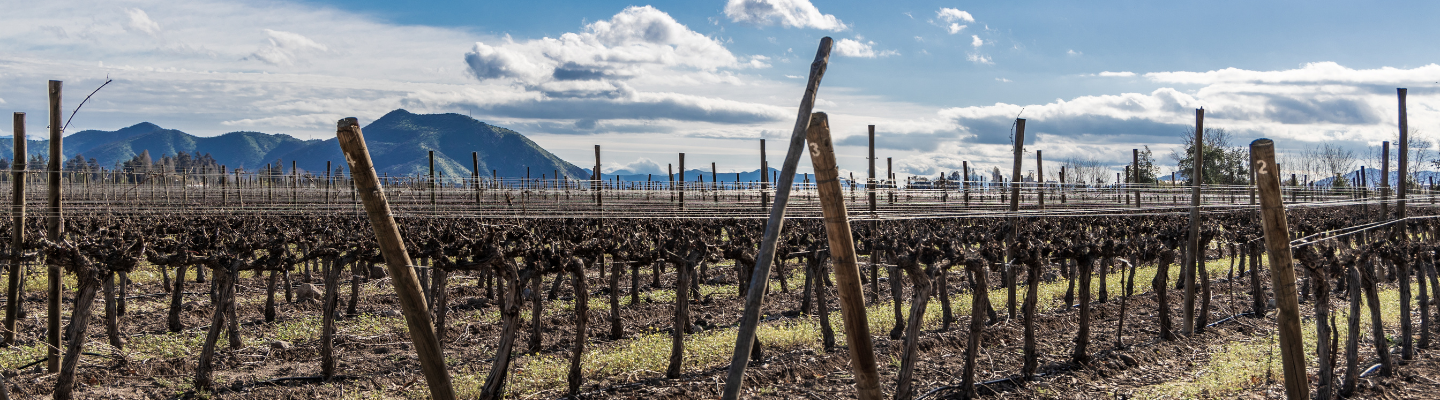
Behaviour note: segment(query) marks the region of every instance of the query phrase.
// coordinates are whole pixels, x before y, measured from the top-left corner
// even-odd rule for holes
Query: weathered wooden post
[[[387,268],[397,295],[419,358],[419,363],[431,392],[432,399],[451,400],[456,398],[439,344],[431,323],[424,296],[382,189],[378,181],[357,118],[351,117],[340,120],[337,125],[337,137],[348,162],[355,191],[361,197],[385,259]]]
[[[1389,175],[1390,167],[1389,163],[1390,159],[1390,141],[1382,141],[1382,163],[1380,189],[1380,200],[1381,220],[1390,220],[1388,203],[1390,191],[1390,186]]]
[[[719,199],[718,196],[720,188],[720,184],[717,178],[717,170],[716,163],[712,161],[711,165],[712,169],[711,181],[712,193],[712,201],[718,203]]]
[[[1398,182],[1396,216],[1401,222],[1395,224],[1393,232],[1396,239],[1402,242],[1409,241],[1406,227],[1408,223],[1403,221],[1406,216],[1406,200],[1408,185],[1407,167],[1408,157],[1408,120],[1406,108],[1407,88],[1397,88],[1399,107],[1399,149],[1397,169],[1398,173],[1397,178]],[[1413,323],[1411,313],[1411,303],[1410,266],[1419,264],[1414,262],[1402,262],[1398,267],[1401,310],[1401,348],[1403,360],[1410,360],[1414,358],[1413,333]]]
[[[964,191],[963,196],[964,203],[967,208],[970,204],[970,194],[969,190],[970,186],[970,171],[968,165],[968,161],[962,161],[962,171],[963,175],[962,180],[962,186]],[[1063,184],[1063,174],[1064,168],[1062,165],[1062,182]],[[873,170],[873,161],[872,163],[872,172]]]
[[[7,347],[14,344],[16,323],[21,302],[19,301],[22,255],[24,249],[25,203],[25,186],[26,152],[25,113],[17,111],[14,115],[14,147],[14,157],[12,163],[12,241],[7,294],[6,313],[4,323],[5,333],[2,345]]]
[[[1288,399],[1309,399],[1305,359],[1290,241],[1283,200],[1281,196],[1278,172],[1275,167],[1274,143],[1271,139],[1260,138],[1251,143],[1252,166],[1256,172],[1257,185],[1260,195],[1263,228],[1271,272],[1272,284],[1278,309],[1277,322],[1279,331],[1284,380]]]
[[[761,168],[759,172],[761,185],[760,183],[761,207],[762,211],[767,210],[769,206],[768,185],[769,180],[768,163],[766,158],[765,139],[760,139],[760,148]]]
[[[475,191],[475,203],[480,205],[482,196],[480,177],[478,167],[478,152],[472,151],[472,180],[473,188]]]
[[[1184,286],[1182,331],[1186,337],[1194,334],[1194,319],[1196,290],[1195,277],[1199,263],[1204,263],[1204,256],[1199,237],[1201,188],[1203,181],[1203,152],[1204,148],[1203,135],[1203,128],[1204,108],[1196,109],[1196,122],[1194,135],[1191,182],[1192,186],[1192,195],[1190,211],[1189,236],[1187,240],[1188,252],[1188,259],[1182,269],[1182,275]],[[1276,174],[1277,194],[1279,193],[1278,183],[1280,178]]]
[[[876,361],[869,331],[854,241],[852,237],[842,191],[838,179],[838,171],[826,113],[814,113],[811,117],[807,135],[812,163],[815,169],[817,190],[820,198],[829,243],[846,335],[859,398],[880,398],[879,379]]]
[[[1010,200],[1011,224],[1012,229],[1007,239],[1007,251],[1008,261],[1005,265],[1003,277],[1003,282],[1007,289],[1007,307],[1008,317],[1013,320],[1016,316],[1016,293],[1014,269],[1015,249],[1019,232],[1019,218],[1018,214],[1020,191],[1023,148],[1026,120],[1016,118],[1015,123],[1015,131],[1013,147],[1014,156],[1013,160],[1011,194]],[[1083,324],[1089,321],[1082,321]]]
[[[1142,183],[1141,178],[1138,149],[1132,149],[1132,183],[1137,184]],[[1141,202],[1142,194],[1138,185],[1133,190],[1135,199],[1134,203],[1136,208],[1141,208]]]
[[[1045,191],[1045,182],[1043,172],[1043,159],[1041,150],[1037,150],[1036,159],[1037,166],[1036,181],[1038,186],[1037,193],[1037,209],[1045,209],[1044,199]]]
[[[63,230],[61,207],[60,162],[63,158],[62,147],[62,138],[61,81],[49,80],[50,132],[48,175],[48,204],[46,212],[47,228],[47,239],[57,244],[62,240]],[[58,372],[60,366],[61,314],[61,284],[63,275],[59,263],[48,262],[48,272],[48,358],[47,363],[49,372]]]
[[[869,211],[873,218],[876,213],[876,183],[876,168],[875,163],[876,159],[875,154],[875,125],[868,125],[869,139],[868,154],[869,178],[868,176],[867,188],[869,203]],[[872,260],[874,256],[872,253]]]
[[[679,205],[680,210],[684,210],[685,206],[685,185],[686,187],[684,162],[685,160],[685,153],[679,153],[679,158],[678,162],[679,168],[679,175],[678,179],[679,185],[678,189]],[[675,185],[673,181],[671,185]]]
[[[780,232],[784,224],[784,213],[797,166],[805,141],[805,134],[810,124],[811,114],[819,85],[827,66],[832,43],[831,37],[823,37],[810,71],[806,90],[802,97],[788,150],[780,178],[775,205],[770,210],[766,228],[747,295],[744,309],[737,334],[737,341],[733,353],[722,398],[726,400],[736,400],[743,385],[744,373],[755,339],[755,333],[771,265],[773,261]],[[862,392],[860,399],[875,399],[879,396],[871,397]]]

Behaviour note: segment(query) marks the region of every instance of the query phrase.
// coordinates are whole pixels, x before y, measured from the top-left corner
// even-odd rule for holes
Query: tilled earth
[[[984,329],[977,361],[980,396],[995,398],[1128,398],[1143,394],[1146,387],[1196,376],[1210,360],[1212,350],[1226,343],[1241,342],[1273,334],[1274,314],[1228,318],[1247,309],[1250,300],[1243,285],[1237,285],[1233,300],[1226,282],[1216,281],[1209,320],[1217,323],[1199,335],[1174,341],[1158,341],[1155,295],[1149,291],[1149,282],[1135,282],[1136,295],[1129,299],[1123,336],[1115,338],[1121,303],[1116,292],[1104,303],[1092,303],[1090,362],[1081,365],[1069,361],[1079,320],[1077,308],[1041,313],[1036,321],[1041,370],[1034,381],[1023,382],[1017,377],[1022,363],[1023,328],[1019,319],[1008,319],[1004,303],[993,304],[1002,320]],[[356,310],[365,318],[398,323],[399,329],[342,330],[335,340],[340,376],[326,383],[319,380],[319,302],[286,302],[278,294],[276,323],[263,322],[264,280],[244,274],[236,293],[245,347],[230,351],[222,338],[216,358],[214,398],[257,399],[425,396],[425,384],[399,318],[395,296],[383,279],[366,283]],[[203,332],[209,327],[211,308],[205,284],[187,283],[183,319],[186,331],[171,337],[165,322],[170,297],[154,282],[130,285],[129,313],[120,319],[130,341],[125,351],[115,352],[106,345],[102,301],[98,298],[84,356],[77,377],[78,398],[174,398],[195,395],[191,388]],[[846,348],[825,352],[803,349],[766,349],[766,359],[752,362],[747,370],[745,396],[832,399],[855,397]],[[483,374],[492,358],[501,327],[494,315],[495,306],[468,300],[485,296],[472,278],[461,277],[449,285],[450,329],[445,336],[445,354],[451,369]],[[957,397],[964,359],[969,310],[957,310],[958,320],[947,330],[923,331],[914,376],[917,399]],[[680,379],[628,379],[622,376],[587,378],[583,398],[717,398],[724,384],[725,364],[689,369]],[[1440,389],[1440,364],[1429,350],[1418,350],[1416,359],[1398,367],[1394,376],[1362,378],[1357,397],[1435,399]],[[629,272],[622,281],[621,314],[627,334],[670,330],[673,304],[653,299],[650,272],[642,268],[640,304],[629,304]],[[739,317],[744,304],[731,293],[696,298],[690,312],[702,329],[728,329]],[[4,372],[14,398],[46,398],[53,389],[55,375],[44,372],[43,364]],[[570,351],[573,314],[550,308],[541,320],[544,333],[539,354],[565,355]],[[883,389],[893,390],[903,342],[878,334],[875,338]],[[43,339],[43,297],[36,293],[24,305],[30,313],[18,328],[21,346]],[[1276,353],[1273,379],[1255,381],[1230,393],[1202,397],[1283,398]],[[591,308],[587,349],[601,349],[626,343],[609,339],[609,310]],[[774,289],[767,297],[765,314],[784,318],[800,308],[801,288],[791,287],[788,294]],[[281,331],[300,327],[317,333],[307,339],[281,343]],[[517,398],[550,398],[563,396],[563,387],[529,393],[510,393]],[[713,283],[733,289],[733,278],[726,268],[712,269]],[[529,354],[529,323],[522,323],[515,352]],[[1178,329],[1181,291],[1170,290],[1172,315]],[[137,348],[139,343],[178,340],[182,346]],[[340,284],[341,312],[349,296],[348,276]],[[592,272],[588,286],[594,291],[607,283]],[[545,303],[548,308],[566,302],[567,283],[559,301]],[[959,279],[950,279],[951,294],[960,292]],[[893,320],[870,320],[871,325],[892,326]],[[527,301],[521,316],[527,321],[531,312]],[[1310,315],[1309,303],[1302,303],[1302,315]],[[662,275],[664,290],[674,276]],[[992,274],[991,288],[1000,286],[996,274]],[[10,364],[23,366],[36,356]],[[832,291],[830,310],[837,309]]]

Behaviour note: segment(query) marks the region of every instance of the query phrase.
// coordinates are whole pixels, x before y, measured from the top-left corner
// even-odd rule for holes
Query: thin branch
[[[104,87],[113,81],[113,79],[110,79],[107,74],[107,80],[90,94],[73,110],[71,115],[67,119],[65,124],[61,127],[61,132],[65,131],[69,124],[81,107],[95,94]]]

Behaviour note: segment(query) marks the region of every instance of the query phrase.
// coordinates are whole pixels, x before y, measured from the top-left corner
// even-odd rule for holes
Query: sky
[[[828,113],[842,172],[864,176],[867,125],[875,125],[880,170],[889,156],[898,175],[930,175],[959,169],[963,160],[978,168],[1010,170],[1012,119],[1027,118],[1025,171],[1034,170],[1034,150],[1043,151],[1048,173],[1066,159],[1093,159],[1114,167],[1127,162],[1132,148],[1150,147],[1165,174],[1174,168],[1170,155],[1194,123],[1194,109],[1206,108],[1206,126],[1229,130],[1240,146],[1257,137],[1271,137],[1286,155],[1328,142],[1363,154],[1397,134],[1397,88],[1408,88],[1408,122],[1421,138],[1440,138],[1439,26],[1425,17],[1440,14],[1437,2],[1223,1],[1200,3],[1131,1],[885,2],[805,0],[716,0],[650,3],[540,0],[527,2],[362,0],[250,1],[75,0],[33,3],[0,14],[0,109],[28,113],[31,136],[45,131],[46,80],[64,80],[66,110],[107,79],[115,80],[86,104],[67,131],[118,129],[144,121],[202,136],[245,130],[313,138],[332,138],[335,120],[353,115],[365,123],[399,107],[418,113],[459,113],[520,132],[577,166],[593,164],[593,145],[602,145],[605,172],[660,173],[683,152],[694,166],[715,162],[721,172],[759,168],[759,139],[766,139],[771,166],[780,166],[810,66],[822,36],[835,41],[814,110]],[[808,157],[801,157],[801,172],[810,170]]]

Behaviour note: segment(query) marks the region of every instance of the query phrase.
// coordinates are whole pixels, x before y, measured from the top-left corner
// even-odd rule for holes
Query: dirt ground
[[[1228,316],[1248,306],[1249,297],[1237,292],[1232,302],[1224,283],[1217,282],[1209,320],[1221,322],[1194,337],[1171,341],[1158,341],[1155,294],[1149,292],[1149,282],[1137,282],[1119,344],[1115,343],[1120,301],[1114,292],[1108,302],[1093,303],[1089,364],[1076,364],[1069,361],[1078,319],[1078,309],[1063,309],[1038,315],[1039,376],[1032,382],[1020,382],[1023,329],[1019,320],[1005,319],[1004,303],[994,305],[1003,320],[984,329],[977,361],[980,396],[988,398],[1133,398],[1148,387],[1198,374],[1219,345],[1271,335],[1274,311],[1261,318]],[[407,335],[393,332],[372,335],[340,334],[336,339],[340,376],[327,383],[319,380],[319,335],[290,343],[277,342],[281,329],[290,329],[321,314],[319,302],[285,302],[279,295],[276,323],[263,323],[264,280],[244,274],[237,291],[241,328],[248,345],[232,352],[222,339],[216,359],[214,399],[255,399],[397,397],[426,393]],[[128,314],[121,318],[131,349],[118,354],[109,350],[102,321],[104,303],[98,299],[87,335],[89,342],[77,376],[77,397],[103,399],[171,398],[191,396],[199,345],[196,340],[209,325],[211,308],[204,284],[186,285],[188,307],[181,317],[187,330],[171,340],[187,340],[180,351],[132,359],[136,343],[170,335],[165,325],[169,295],[130,299]],[[853,399],[854,395],[847,352],[843,347],[830,352],[770,350],[747,370],[746,398]],[[452,329],[446,333],[445,353],[451,369],[487,370],[501,327],[498,322],[468,317],[495,309],[492,304],[466,314],[466,299],[484,296],[484,290],[469,283],[449,285]],[[923,331],[914,378],[917,398],[936,399],[957,397],[969,318],[961,315],[949,331]],[[627,381],[611,378],[586,381],[583,398],[717,398],[723,386],[724,364],[687,371],[682,378]],[[1416,359],[1402,364],[1391,377],[1364,377],[1358,384],[1358,398],[1440,399],[1440,363],[1430,350],[1419,350]],[[642,269],[642,303],[629,306],[629,279],[621,279],[623,314],[627,333],[670,330],[671,303],[649,300],[649,269]],[[49,398],[55,375],[44,372],[43,364],[4,372],[13,398]],[[743,305],[732,295],[696,299],[689,313],[713,328],[724,328],[738,320]],[[568,354],[573,333],[568,312],[556,312],[542,318],[545,334],[540,354]],[[898,361],[902,341],[875,336],[883,388],[893,390]],[[389,286],[377,286],[356,305],[361,315],[383,316],[399,308]],[[21,346],[43,337],[43,296],[38,292],[25,303],[29,314],[20,325]],[[1274,355],[1274,379],[1253,382],[1224,397],[1283,398],[1278,354]],[[609,330],[608,309],[591,310],[588,346],[593,349],[625,343],[605,337]],[[767,297],[766,315],[792,315],[799,307],[801,289],[792,287],[789,293],[774,291]],[[158,283],[132,284],[132,297],[164,293]],[[528,353],[529,324],[522,325],[515,351]],[[1177,325],[1181,291],[1172,290],[1170,302]],[[729,284],[722,270],[712,272],[718,284]],[[590,289],[602,288],[604,280],[592,275]],[[341,286],[341,301],[348,301],[349,281]],[[958,283],[951,279],[951,293],[960,292]],[[1310,315],[1309,303],[1302,305],[1302,315]],[[890,327],[892,320],[870,322]],[[540,397],[512,392],[518,398]],[[521,318],[530,316],[527,302]],[[830,310],[837,309],[832,291]]]

